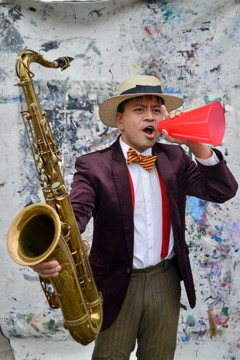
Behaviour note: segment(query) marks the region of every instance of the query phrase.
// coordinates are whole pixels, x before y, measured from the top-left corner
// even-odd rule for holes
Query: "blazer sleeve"
[[[93,181],[92,182],[89,166],[87,161],[85,161],[85,156],[81,156],[76,159],[75,166],[76,171],[73,177],[73,180],[71,185],[71,189],[69,197],[71,202],[76,219],[79,227],[80,233],[84,232],[89,221],[91,219],[94,208],[95,200],[95,192],[92,185]]]
[[[186,160],[187,194],[193,196],[198,197],[204,200],[220,203],[223,203],[228,200],[235,196],[238,188],[238,184],[235,178],[228,167],[220,151],[214,149],[219,159],[219,163],[211,166],[206,166],[197,162],[192,161],[191,159]]]

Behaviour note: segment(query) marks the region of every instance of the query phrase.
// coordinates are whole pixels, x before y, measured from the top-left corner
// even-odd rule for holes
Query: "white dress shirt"
[[[161,261],[160,257],[162,246],[162,202],[161,189],[157,170],[155,164],[150,173],[137,163],[131,163],[128,167],[132,180],[134,191],[134,197],[135,201],[134,208],[134,245],[133,268],[138,269],[144,268],[155,265]],[[170,226],[170,237],[168,254],[166,258],[170,258],[174,256],[173,246],[174,242],[172,228]],[[218,161],[218,159],[214,152],[212,158],[206,160],[198,159],[202,164],[213,165]],[[130,147],[120,139],[120,143],[124,156],[127,162],[127,152]],[[152,148],[150,148],[141,153],[141,155],[152,155]],[[139,154],[140,154],[137,150],[133,149]],[[217,160],[213,157],[216,156]]]

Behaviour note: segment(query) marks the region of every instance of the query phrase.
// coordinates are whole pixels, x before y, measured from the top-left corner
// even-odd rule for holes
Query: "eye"
[[[161,114],[161,112],[160,108],[156,107],[158,108],[153,108],[153,112],[157,114]]]
[[[143,110],[143,108],[141,107],[137,107],[133,110],[136,112],[142,112]]]

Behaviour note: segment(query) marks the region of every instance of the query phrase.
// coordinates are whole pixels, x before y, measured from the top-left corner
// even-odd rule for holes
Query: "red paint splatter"
[[[144,29],[148,35],[153,35],[153,33],[149,30],[147,26],[144,26]]]

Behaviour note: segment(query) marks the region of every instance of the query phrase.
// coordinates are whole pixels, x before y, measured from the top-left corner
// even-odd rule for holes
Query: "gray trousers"
[[[166,260],[155,266],[142,270],[134,270],[132,274],[128,290],[121,310],[115,322],[107,329],[99,334],[96,340],[92,360],[127,360],[134,349],[137,341],[137,350],[136,355],[139,360],[173,360],[175,351],[180,307],[180,300],[181,292],[179,275],[172,261]]]

